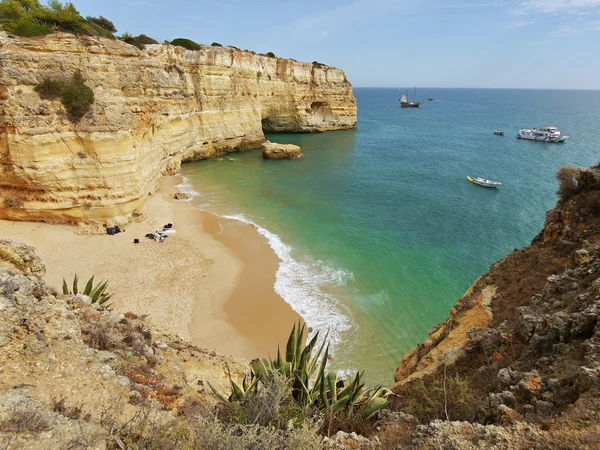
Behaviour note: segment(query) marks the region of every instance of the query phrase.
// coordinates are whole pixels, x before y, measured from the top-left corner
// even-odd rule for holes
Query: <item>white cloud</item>
[[[521,2],[514,12],[523,14],[530,13],[569,13],[573,14],[590,13],[600,13],[600,0],[526,0]]]
[[[509,29],[516,29],[525,27],[531,25],[535,23],[535,21],[531,20],[519,20],[509,23],[503,27]]]

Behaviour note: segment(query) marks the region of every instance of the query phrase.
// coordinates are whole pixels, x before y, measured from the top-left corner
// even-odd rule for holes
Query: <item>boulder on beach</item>
[[[302,156],[301,150],[299,146],[291,144],[282,144],[272,143],[268,141],[262,144],[263,150],[263,158],[268,159],[289,159],[298,158]]]
[[[173,197],[178,200],[186,200],[190,198],[191,197],[187,194],[182,192],[178,192],[174,194],[173,193]]]

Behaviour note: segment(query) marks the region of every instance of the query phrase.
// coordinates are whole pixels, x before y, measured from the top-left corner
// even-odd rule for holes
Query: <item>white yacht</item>
[[[519,139],[524,139],[540,141],[554,143],[563,142],[569,137],[563,135],[556,127],[550,126],[545,127],[530,129],[521,129],[516,137]]]

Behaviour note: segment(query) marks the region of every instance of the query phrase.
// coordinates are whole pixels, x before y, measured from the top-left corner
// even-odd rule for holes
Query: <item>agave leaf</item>
[[[228,403],[228,402],[222,394],[220,394],[208,381],[208,384],[212,391],[215,395],[220,400],[224,403]]]
[[[112,296],[112,294],[107,294],[109,295],[103,294],[99,300],[98,299],[98,304],[100,305],[104,305]],[[106,308],[107,308],[111,305],[107,305]]]
[[[232,388],[232,392],[229,398],[229,401],[236,401],[243,400],[245,396],[245,392],[234,382],[230,381]]]
[[[65,279],[63,277],[63,286],[62,284],[63,295],[67,295],[69,294],[69,290]]]
[[[317,385],[321,382],[319,381],[324,378],[325,369],[327,362],[328,352],[329,348],[329,344],[328,343],[317,373],[317,376],[315,380],[315,384]]]
[[[263,358],[259,358],[258,360],[253,360],[250,364],[253,376],[260,379],[264,381],[267,377],[269,373],[268,367]]]
[[[92,290],[94,277],[93,275],[88,281],[84,289],[83,294],[85,295],[89,295]]]
[[[73,284],[73,294],[76,295],[78,294],[78,276],[79,275],[75,274]]]
[[[304,345],[304,338],[305,324],[300,322],[299,321],[298,331],[296,340],[295,344],[294,357],[295,358],[294,363],[294,368],[297,369],[304,370],[300,365],[302,361],[301,360],[302,349]]]
[[[105,281],[99,284],[90,294],[92,299],[92,303],[96,303],[103,295],[108,283],[109,282]]]
[[[281,368],[279,369],[280,373],[286,376],[287,378],[291,379],[292,377],[292,364],[289,362],[283,362]]]
[[[318,336],[318,331],[301,353],[300,357],[299,368],[306,369],[310,376],[311,369],[310,362],[311,353],[313,349],[316,344]]]
[[[287,345],[286,348],[286,362],[288,362],[292,363],[294,360],[294,352],[296,347],[297,333],[296,324],[294,323],[292,331],[288,339]]]
[[[322,377],[319,384],[319,390],[324,410],[326,411],[330,408],[330,404],[326,389],[326,382],[325,377]]]
[[[312,376],[317,366],[317,363],[320,358],[324,348],[327,343],[328,346],[328,337],[329,331],[328,331],[325,336],[318,350],[313,356],[309,364],[310,366],[310,376]],[[328,347],[325,353],[328,354]]]
[[[389,404],[386,398],[379,396],[373,396],[369,402],[367,407],[361,411],[361,416],[366,419],[368,419],[374,415],[378,411],[384,408]]]
[[[331,399],[332,403],[338,402],[337,401],[337,375],[334,371],[334,373],[328,373],[326,377],[329,390],[331,394]]]

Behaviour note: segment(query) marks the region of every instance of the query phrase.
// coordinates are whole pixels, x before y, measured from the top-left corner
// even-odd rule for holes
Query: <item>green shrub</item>
[[[317,61],[313,61],[312,64],[315,67],[320,69],[324,67],[326,67],[326,65]]]
[[[62,3],[58,0],[50,0],[47,6],[42,6],[38,0],[0,0],[0,22],[6,30],[15,34],[28,37],[48,34],[54,29],[79,34],[94,35],[112,37],[112,30],[116,31],[113,23],[103,17],[97,18],[90,17],[86,21],[71,2]]]
[[[62,96],[66,83],[65,81],[58,80],[44,79],[41,83],[35,86],[34,90],[39,94],[41,98],[46,99],[56,99]]]
[[[99,18],[87,16],[86,18],[87,22],[93,23],[98,25],[108,31],[113,33],[117,32],[117,30],[114,25],[111,21],[101,16]]]
[[[221,44],[217,42],[213,42],[211,45],[211,46],[216,47],[222,47],[222,44]]]
[[[579,169],[572,166],[561,166],[557,172],[556,177],[559,182],[559,187],[556,193],[560,198],[561,201],[565,201],[569,199],[574,195],[577,190],[578,185],[577,178],[579,174]]]
[[[420,380],[412,384],[401,399],[402,404],[400,407],[402,411],[415,416],[422,422],[426,422],[437,419],[444,420],[472,421],[475,416],[480,400],[471,386],[468,380],[457,375],[447,378],[445,382],[441,380],[426,381]]]
[[[155,44],[159,44],[159,42],[152,38],[144,34],[141,34],[134,38],[137,42],[139,42],[144,45]]]
[[[267,55],[265,56],[272,57],[274,57],[272,58],[276,57],[274,53],[273,52],[269,52],[265,54]]]
[[[83,83],[81,72],[77,71],[74,74],[70,82],[64,87],[62,95],[62,102],[68,113],[70,120],[77,123],[89,110],[94,101],[94,94],[91,88],[90,88]]]
[[[22,17],[17,20],[8,26],[7,25],[7,29],[11,32],[16,35],[27,37],[32,37],[45,35],[51,32],[52,28],[48,25],[39,22],[35,19],[30,18],[26,17]]]
[[[183,38],[177,38],[170,42],[171,45],[178,46],[185,48],[189,50],[198,50],[202,48],[203,47],[199,44],[191,40]]]

